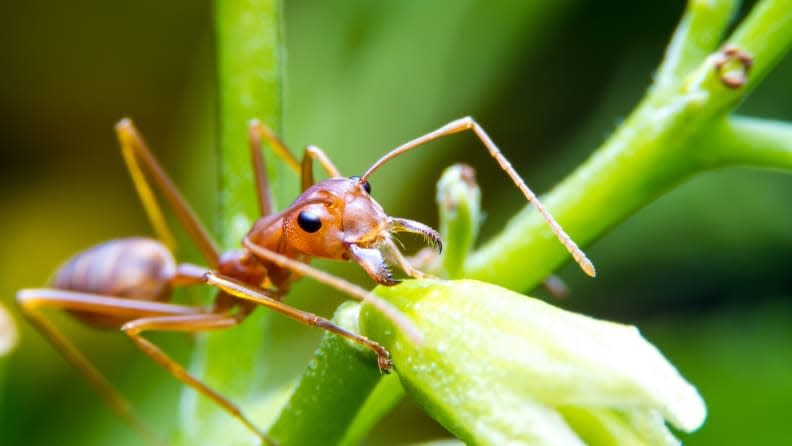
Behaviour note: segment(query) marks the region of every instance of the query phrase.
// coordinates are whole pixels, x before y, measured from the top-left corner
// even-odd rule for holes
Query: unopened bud
[[[560,309],[546,303],[493,285],[467,280],[455,281],[413,280],[394,287],[379,287],[376,292],[392,303],[414,322],[426,340],[420,345],[413,343],[391,323],[366,305],[361,314],[363,332],[389,349],[401,380],[413,399],[449,430],[468,444],[590,445],[603,444],[677,444],[676,440],[665,425],[664,420],[687,433],[698,428],[706,418],[706,408],[700,395],[635,327],[595,319]]]

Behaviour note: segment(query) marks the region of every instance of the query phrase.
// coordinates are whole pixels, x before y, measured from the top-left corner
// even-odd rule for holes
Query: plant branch
[[[703,168],[711,168],[731,165],[770,168],[792,171],[792,124],[785,122],[740,116],[733,116],[714,125],[699,137],[700,145],[702,149],[700,157]]]
[[[788,51],[792,45],[792,0],[763,0],[757,4],[748,16],[728,40],[727,43],[735,46],[753,55],[755,62],[746,86],[745,90],[750,90],[756,87]]]
[[[715,50],[722,39],[726,28],[732,19],[739,4],[739,0],[721,0],[715,1],[693,0],[688,2],[686,10],[667,48],[662,65],[657,72],[651,94],[661,97],[677,86],[680,79],[699,64],[704,58]]]
[[[713,57],[704,58],[689,75],[677,79],[675,86],[651,90],[621,127],[579,168],[545,198],[545,204],[575,240],[584,245],[591,242],[616,224],[699,170],[695,146],[699,136],[710,129],[739,104],[745,94],[769,72],[792,43],[792,0],[766,0],[759,3],[728,41],[752,55],[755,61],[744,88],[734,89],[726,87],[715,70]],[[513,218],[504,230],[468,259],[465,276],[519,290],[532,288],[560,264],[568,259],[561,245],[554,240],[548,227],[530,207],[526,207]],[[676,72],[681,58],[676,57],[663,63],[659,73]],[[691,34],[699,28],[683,27],[676,31],[698,41],[708,40]],[[727,21],[719,21],[720,29],[709,29],[707,33],[721,34]],[[686,48],[675,34],[676,48]]]

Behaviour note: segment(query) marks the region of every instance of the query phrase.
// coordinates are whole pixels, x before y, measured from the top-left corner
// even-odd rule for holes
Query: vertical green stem
[[[278,132],[281,126],[282,96],[282,66],[280,31],[280,2],[276,0],[217,0],[214,7],[217,57],[217,94],[219,146],[218,151],[220,185],[218,223],[223,249],[238,249],[242,237],[258,215],[256,195],[247,137],[247,123],[254,118],[261,119]],[[240,326],[200,337],[192,362],[191,370],[217,390],[244,408],[257,395],[266,381],[267,365],[266,356],[269,325],[266,312],[257,312]],[[239,435],[249,434],[240,424],[233,421],[213,403],[202,397],[196,397],[192,390],[187,390],[183,401],[185,441],[194,444],[209,444],[215,440],[225,442],[239,430]],[[276,178],[275,161],[267,157],[270,178]],[[211,430],[226,430],[226,437],[212,440]],[[261,420],[264,429],[268,420]],[[211,429],[218,422],[218,429]],[[196,438],[188,437],[193,432]]]
[[[240,238],[249,226],[241,224],[240,219],[251,220],[257,213],[250,159],[248,154],[247,123],[254,118],[261,119],[278,133],[281,126],[282,94],[282,69],[280,49],[279,14],[279,4],[277,0],[217,0],[215,6],[216,46],[218,58],[218,111],[221,189],[219,226],[222,234],[223,245],[227,248],[238,248]],[[274,173],[275,163],[269,162],[270,173]]]

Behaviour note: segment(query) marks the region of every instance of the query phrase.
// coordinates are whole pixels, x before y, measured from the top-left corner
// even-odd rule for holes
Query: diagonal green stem
[[[740,89],[730,89],[721,84],[710,57],[700,61],[695,69],[684,77],[677,76],[674,85],[650,91],[638,107],[616,132],[590,159],[546,197],[545,204],[574,238],[583,245],[588,244],[618,223],[700,169],[699,151],[700,135],[717,125],[773,67],[792,44],[792,0],[765,0],[757,5],[728,41],[755,57],[747,85]],[[529,289],[537,284],[567,258],[565,251],[552,237],[549,229],[529,206],[513,218],[501,234],[491,240],[469,259],[466,265],[466,276],[516,289]],[[673,53],[674,48],[683,52],[687,46],[677,43],[660,69],[659,73],[676,73],[679,62],[687,57]],[[718,17],[710,17],[710,34],[719,35],[728,22]],[[728,153],[719,154],[707,151],[708,157],[730,157]],[[687,14],[696,14],[698,10],[692,7]],[[705,39],[712,45],[716,45],[715,39]],[[689,28],[682,28],[679,32],[687,33]]]
[[[659,98],[672,91],[677,85],[679,80],[695,67],[719,44],[727,27],[735,13],[739,4],[739,0],[725,0],[712,2],[704,0],[693,0],[688,2],[686,11],[679,24],[666,51],[663,63],[655,76],[655,81],[651,92]]]

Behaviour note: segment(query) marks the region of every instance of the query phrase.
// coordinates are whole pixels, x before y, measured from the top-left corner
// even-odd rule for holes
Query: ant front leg
[[[255,244],[247,236],[243,241],[243,246],[249,250],[258,258],[264,259],[281,268],[287,269],[301,276],[310,277],[315,280],[338,290],[357,300],[370,304],[403,330],[410,340],[418,344],[423,343],[423,336],[411,321],[393,305],[358,286],[341,278],[332,275],[278,253]],[[208,280],[212,273],[208,273],[203,279]],[[246,289],[251,289],[243,284]]]
[[[389,373],[393,367],[390,357],[390,353],[380,344],[365,337],[339,327],[329,320],[308,312],[303,311],[283,303],[267,295],[264,290],[252,288],[245,284],[213,272],[207,272],[204,278],[207,284],[214,286],[225,292],[241,299],[261,305],[303,324],[320,328],[348,339],[371,350],[377,355],[379,369],[384,373]]]

